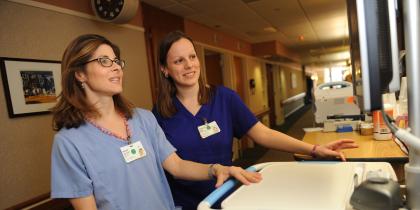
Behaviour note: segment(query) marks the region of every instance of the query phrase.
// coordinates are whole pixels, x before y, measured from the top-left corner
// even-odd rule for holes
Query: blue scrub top
[[[167,140],[151,112],[141,109],[136,109],[133,114],[133,118],[127,121],[132,133],[132,142],[140,141],[146,152],[146,157],[126,163],[119,148],[127,145],[127,142],[102,132],[90,123],[86,123],[77,128],[61,129],[55,136],[52,150],[51,183],[51,198],[76,198],[94,195],[97,207],[101,210],[174,210],[175,208],[162,166],[162,162],[176,150]]]
[[[164,118],[160,116],[154,107],[153,111],[167,138],[177,150],[177,154],[183,159],[203,163],[219,163],[225,165],[232,165],[232,149],[233,137],[239,138],[246,134],[250,128],[256,124],[258,120],[242,101],[235,91],[222,86],[217,86],[214,90],[213,96],[208,104],[203,105],[195,116],[188,111],[176,97],[173,97],[173,103],[177,110],[176,114],[169,118]],[[178,180],[168,174],[167,175],[176,206],[183,206],[183,210],[196,209],[199,202],[215,189],[215,180],[207,181],[190,181]],[[198,126],[204,125],[205,119],[210,123],[215,121],[219,127],[221,131],[202,140],[198,130]]]

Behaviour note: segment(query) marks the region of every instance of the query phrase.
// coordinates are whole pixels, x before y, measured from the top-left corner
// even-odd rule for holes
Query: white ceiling
[[[226,32],[251,43],[255,43],[276,40],[300,54],[303,62],[309,64],[326,63],[330,63],[349,59],[348,46],[348,28],[346,4],[346,0],[140,0],[168,12],[202,24],[215,29]],[[268,32],[263,29],[269,27],[275,28],[278,32]],[[304,40],[299,40],[298,36],[303,36]]]

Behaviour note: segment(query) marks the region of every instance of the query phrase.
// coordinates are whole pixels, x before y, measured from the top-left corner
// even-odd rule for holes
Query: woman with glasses
[[[177,150],[177,154],[184,159],[209,164],[213,163],[232,164],[232,149],[233,137],[239,138],[245,135],[249,137],[259,144],[269,148],[296,153],[306,154],[319,157],[338,157],[344,160],[344,156],[339,150],[356,147],[353,140],[340,140],[324,145],[311,145],[269,128],[260,123],[235,92],[222,86],[214,87],[206,85],[204,79],[201,75],[200,63],[198,59],[192,39],[178,30],[167,35],[160,44],[158,61],[160,66],[159,87],[159,97],[153,111],[167,138]],[[199,202],[215,189],[215,184],[213,180],[201,181],[187,181],[168,175],[168,179],[176,205],[182,206],[184,210],[196,209]]]
[[[217,164],[201,164],[183,160],[175,153],[175,149],[166,139],[161,129],[150,111],[133,107],[122,95],[123,69],[125,65],[124,61],[120,59],[120,51],[117,46],[105,38],[98,35],[89,34],[78,37],[69,44],[64,53],[62,60],[62,91],[57,104],[53,109],[53,121],[54,129],[58,131],[54,138],[52,153],[52,165],[51,198],[69,198],[71,203],[76,210],[90,209],[153,210],[175,209],[173,201],[167,181],[164,174],[164,169],[174,176],[190,180],[207,180],[215,177],[219,186],[231,175],[246,184],[257,182],[261,179],[260,174],[248,172],[236,167],[228,167]]]

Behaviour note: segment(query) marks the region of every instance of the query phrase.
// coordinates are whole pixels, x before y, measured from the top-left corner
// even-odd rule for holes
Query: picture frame
[[[0,67],[2,79],[8,112],[9,117],[11,118],[34,115],[45,114],[50,113],[49,109],[53,107],[57,102],[57,98],[61,92],[61,61],[29,59],[17,58],[0,57]]]

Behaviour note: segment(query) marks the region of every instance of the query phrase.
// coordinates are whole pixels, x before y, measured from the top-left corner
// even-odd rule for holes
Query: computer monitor
[[[399,88],[399,58],[398,43],[396,21],[396,9],[394,0],[347,0],[350,38],[350,42],[354,93],[361,109],[366,112],[382,109],[382,94],[388,92],[396,92]]]
[[[396,23],[395,0],[347,0],[348,4],[348,12],[352,53],[353,75],[355,91],[359,99],[363,99],[361,106],[363,110],[370,111],[383,108],[381,93],[388,91],[393,91],[398,90],[399,84],[398,57]],[[418,109],[420,100],[419,87],[419,50],[420,36],[419,32],[420,4],[419,0],[401,0],[403,7],[404,38],[405,44],[407,68],[408,90],[411,94],[408,94],[409,119],[410,131],[398,128],[385,117],[384,120],[395,136],[409,147],[409,162],[405,165],[404,169],[407,188],[407,202],[409,209],[420,209],[420,159],[420,122],[420,110]]]

